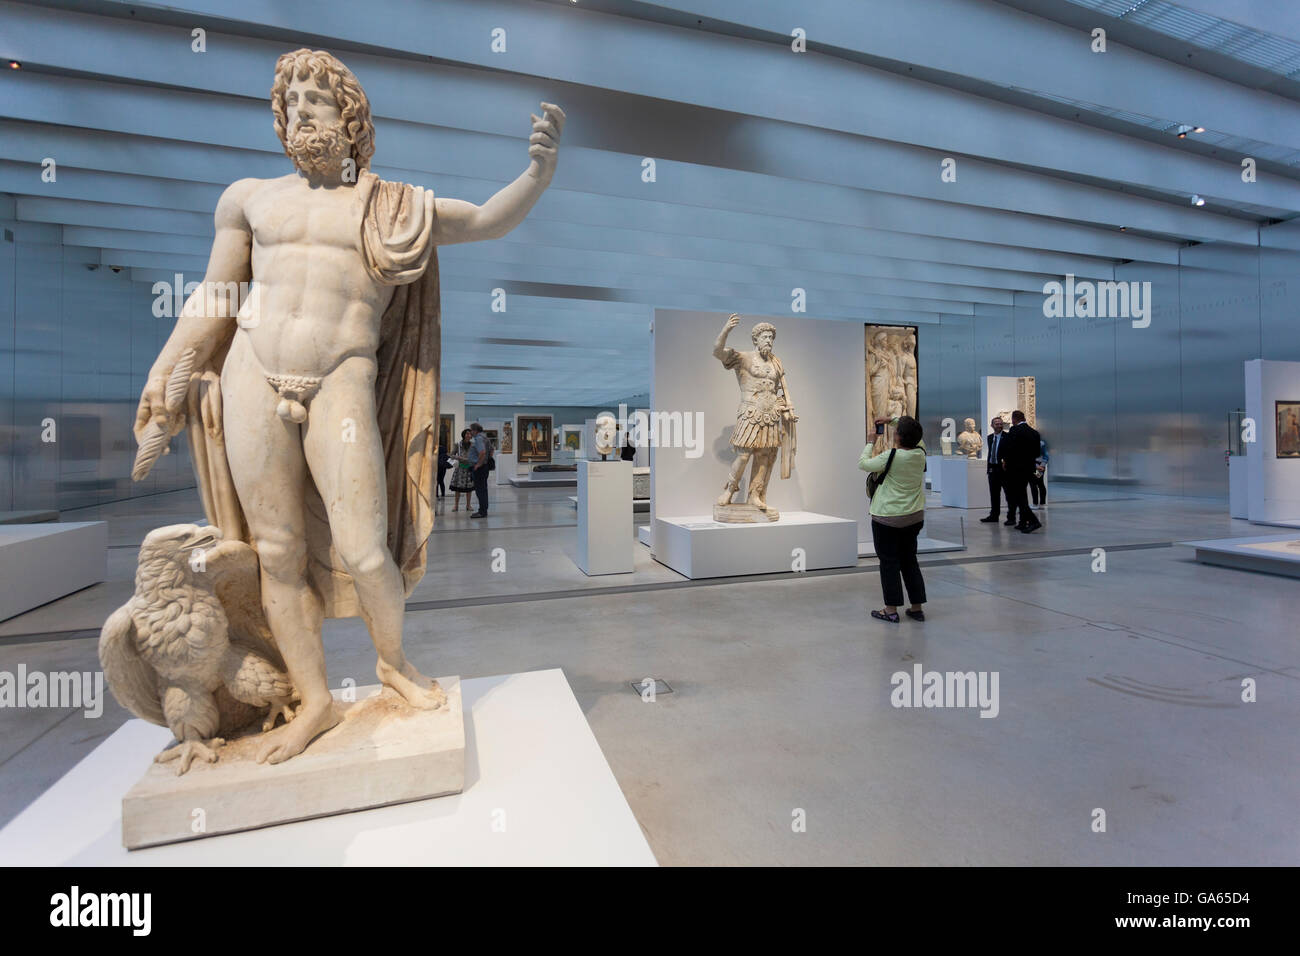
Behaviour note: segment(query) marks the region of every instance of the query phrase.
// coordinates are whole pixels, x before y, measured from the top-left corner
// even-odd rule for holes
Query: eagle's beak
[[[210,546],[219,543],[222,539],[222,534],[219,528],[212,526],[208,526],[199,529],[188,537],[182,544],[182,550],[192,550],[197,548]]]

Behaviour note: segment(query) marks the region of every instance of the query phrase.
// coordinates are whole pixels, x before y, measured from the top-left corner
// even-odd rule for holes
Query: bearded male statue
[[[257,759],[276,763],[292,757],[338,720],[329,691],[321,636],[323,617],[362,616],[378,653],[377,677],[416,708],[435,709],[446,703],[441,687],[415,669],[403,652],[404,601],[423,574],[433,515],[429,497],[434,475],[440,345],[437,245],[502,237],[523,220],[553,178],[565,113],[549,103],[532,120],[527,170],[481,205],[439,197],[421,187],[382,180],[368,169],[375,147],[369,100],[352,72],[331,54],[303,48],[279,57],[271,93],[274,127],[296,171],[276,179],[240,179],[225,190],[216,207],[214,241],[204,283],[189,301],[148,377],[137,414],[136,439],[173,435],[188,424],[193,461],[207,519],[229,540],[244,540],[257,552],[260,602],[301,704],[291,722],[265,734]],[[251,293],[232,303],[232,290],[251,281]]]
[[[770,323],[762,322],[753,327],[750,334],[755,351],[738,351],[725,345],[729,334],[739,323],[739,315],[732,313],[714,343],[713,355],[728,369],[734,370],[741,390],[741,400],[730,442],[736,454],[722,493],[715,502],[714,519],[725,522],[777,521],[780,514],[766,505],[766,491],[778,451],[782,452],[782,478],[790,478],[796,449],[795,424],[798,420],[791,404],[782,363],[773,353],[776,330]],[[753,463],[745,503],[739,506],[731,502],[752,459]]]

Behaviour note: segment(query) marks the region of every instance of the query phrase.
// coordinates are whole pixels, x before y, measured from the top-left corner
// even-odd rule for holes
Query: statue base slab
[[[777,510],[770,508],[766,510],[762,510],[753,505],[745,503],[734,503],[726,505],[714,505],[713,512],[714,521],[726,523],[765,523],[779,521],[780,515]]]
[[[435,712],[413,708],[394,692],[377,684],[356,689],[354,702],[343,702],[342,691],[334,691],[341,722],[311,743],[304,752],[278,765],[258,764],[255,758],[264,736],[254,731],[217,747],[218,760],[213,763],[194,762],[187,773],[177,776],[174,763],[155,763],[122,799],[122,840],[128,850],[458,793],[463,790],[465,778],[465,730],[459,677],[438,678],[448,703]]]

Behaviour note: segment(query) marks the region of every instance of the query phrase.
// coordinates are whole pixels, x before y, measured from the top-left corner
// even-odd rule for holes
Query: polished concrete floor
[[[493,515],[483,523],[445,506],[432,542],[428,574],[409,601],[406,638],[412,660],[428,672],[474,677],[549,667],[563,668],[653,850],[663,864],[1295,864],[1300,862],[1300,752],[1294,729],[1300,716],[1299,581],[1199,565],[1171,542],[1251,533],[1253,526],[1227,518],[1225,502],[1140,496],[1128,491],[1060,485],[1035,536],[976,522],[981,513],[933,507],[926,519],[931,536],[967,542],[967,551],[925,559],[928,621],[888,625],[868,618],[881,601],[874,559],[843,571],[689,583],[655,561],[638,544],[634,574],[589,580],[574,566],[572,489],[494,489]],[[190,492],[64,513],[64,520],[107,520],[110,533],[109,581],[0,624],[0,669],[95,670],[95,639],[106,614],[129,596],[138,541],[154,526],[197,519],[201,509]],[[111,700],[99,720],[66,710],[0,710],[0,823],[10,819],[127,718]],[[891,679],[920,663],[924,670],[997,673],[999,713],[989,720],[970,708],[894,708]],[[374,655],[360,620],[329,621],[325,638],[331,681],[372,682]],[[629,685],[648,676],[673,688],[649,704]],[[496,548],[504,549],[506,569],[491,571]],[[1096,547],[1105,549],[1105,573],[1094,572]],[[1242,700],[1247,677],[1255,683],[1255,702]]]

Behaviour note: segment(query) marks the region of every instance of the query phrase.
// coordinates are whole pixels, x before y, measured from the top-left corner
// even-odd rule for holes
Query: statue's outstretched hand
[[[558,148],[566,117],[564,112],[558,105],[542,102],[543,115],[541,117],[531,114],[532,126],[528,151],[531,161],[529,172],[533,175],[549,180],[554,174],[558,159]]]
[[[165,429],[168,422],[165,398],[166,378],[156,377],[148,380],[142,392],[137,411],[136,419],[133,431],[138,444],[142,441],[146,427],[155,420]]]

